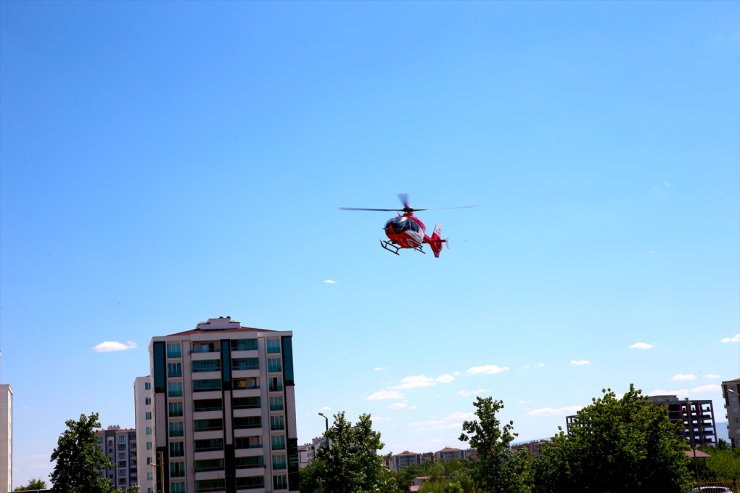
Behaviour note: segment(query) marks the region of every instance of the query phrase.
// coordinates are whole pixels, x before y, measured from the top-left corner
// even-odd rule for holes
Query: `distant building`
[[[445,461],[459,459],[463,459],[465,455],[464,451],[458,448],[446,447],[441,450],[434,453],[434,461]]]
[[[105,471],[101,471],[101,476],[110,480],[112,484],[119,488],[125,488],[137,485],[136,432],[134,429],[122,429],[117,426],[111,426],[105,430],[101,430],[97,432],[99,446],[110,460],[113,466],[112,468]]]
[[[535,458],[540,457],[542,448],[547,445],[550,444],[550,440],[535,440],[527,442],[512,444],[511,448],[514,452],[524,449],[528,450],[530,457]]]
[[[422,464],[422,454],[408,451],[404,451],[401,453],[391,456],[390,461],[389,468],[394,471],[398,472],[412,466],[416,466]]]
[[[252,490],[263,493],[299,491],[299,465],[296,422],[292,335],[291,331],[276,331],[245,327],[229,317],[220,317],[196,324],[195,329],[152,338],[150,349],[153,401],[156,493],[230,492]]]
[[[151,376],[144,376],[135,378],[134,385],[135,423],[137,450],[136,458],[139,493],[154,493],[155,458],[153,429],[154,428],[151,381]]]
[[[299,468],[304,468],[309,464],[316,458],[316,454],[320,447],[324,446],[325,438],[323,437],[319,437],[313,438],[312,442],[301,445],[298,446],[299,462]]]
[[[729,380],[722,382],[722,389],[723,397],[725,402],[724,406],[726,410],[727,426],[728,436],[731,446],[734,448],[740,445],[740,379]]]
[[[692,448],[707,445],[716,445],[717,437],[712,400],[693,400],[687,399],[681,400],[675,395],[661,395],[647,397],[656,405],[666,406],[669,419],[672,423],[682,422],[684,431],[677,434],[688,441]]]
[[[0,384],[0,492],[8,492],[12,491],[12,469],[13,439],[13,388],[8,384]]]

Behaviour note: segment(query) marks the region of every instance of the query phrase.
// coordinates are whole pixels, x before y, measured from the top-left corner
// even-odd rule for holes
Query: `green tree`
[[[471,448],[475,449],[477,453],[477,459],[474,464],[473,476],[477,490],[488,493],[520,493],[529,491],[529,456],[525,450],[515,454],[509,446],[517,434],[513,432],[513,421],[508,423],[502,427],[496,415],[504,407],[502,401],[495,400],[491,397],[483,398],[478,396],[474,405],[476,409],[475,414],[478,419],[464,422],[460,440],[470,443]]]
[[[604,390],[601,398],[592,400],[592,404],[580,410],[566,435],[562,430],[553,438],[550,446],[544,448],[541,456],[534,464],[534,490],[538,493],[553,493],[563,491],[629,493],[658,491],[668,493],[685,491],[691,484],[690,459],[684,452],[688,447],[685,441],[677,436],[677,426],[670,422],[665,408],[652,403],[631,385],[629,390],[620,400],[610,389]]]
[[[48,489],[45,481],[39,478],[40,479],[31,479],[26,486],[20,486],[15,488],[14,492],[25,491],[32,491],[37,490]]]
[[[370,415],[363,413],[355,425],[345,418],[345,413],[341,412],[335,415],[332,427],[324,434],[328,441],[328,447],[321,447],[317,452],[315,460],[301,472],[301,490],[309,492],[338,493],[357,493],[380,492],[394,493],[397,489],[395,478],[383,463],[383,458],[376,453],[384,447],[380,437],[380,433],[372,430],[372,421]]]
[[[95,433],[100,427],[97,413],[92,413],[89,417],[81,413],[79,421],[71,420],[66,421],[67,430],[60,435],[57,446],[51,456],[51,460],[56,462],[51,477],[54,490],[66,493],[108,493],[115,492],[115,488],[109,480],[101,477],[100,472],[113,466],[98,445],[98,438]]]

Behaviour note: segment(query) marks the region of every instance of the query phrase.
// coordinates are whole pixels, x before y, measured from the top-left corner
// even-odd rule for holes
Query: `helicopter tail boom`
[[[443,244],[447,243],[448,241],[445,237],[444,240],[441,236],[441,225],[437,224],[435,227],[432,236],[425,242],[428,242],[436,258],[439,258],[442,248]]]

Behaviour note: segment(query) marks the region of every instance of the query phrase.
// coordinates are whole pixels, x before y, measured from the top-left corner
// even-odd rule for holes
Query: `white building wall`
[[[151,387],[151,376],[144,376],[135,378],[134,387],[136,440],[137,444],[137,477],[139,489],[139,493],[154,493],[155,456],[154,437],[154,421],[152,400],[153,394]]]
[[[4,493],[12,491],[12,452],[13,446],[13,392],[12,387],[8,384],[0,384],[0,493]]]

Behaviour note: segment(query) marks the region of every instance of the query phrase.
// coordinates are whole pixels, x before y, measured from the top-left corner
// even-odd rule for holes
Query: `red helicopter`
[[[401,249],[412,249],[422,253],[426,253],[423,249],[423,244],[429,244],[435,257],[439,257],[443,244],[448,244],[448,238],[441,238],[441,225],[436,225],[431,236],[426,235],[426,231],[424,223],[412,213],[416,211],[431,210],[422,208],[416,209],[409,206],[407,194],[397,194],[403,205],[403,209],[365,208],[340,207],[341,210],[366,211],[377,211],[400,212],[397,216],[388,220],[383,228],[388,240],[380,240],[381,247],[397,255]],[[450,207],[449,209],[475,207],[473,206]]]

